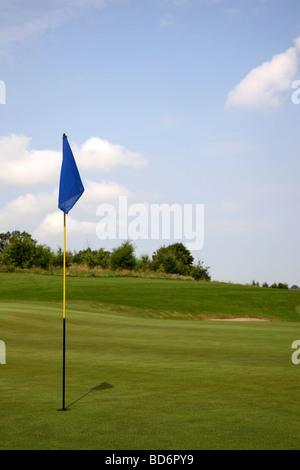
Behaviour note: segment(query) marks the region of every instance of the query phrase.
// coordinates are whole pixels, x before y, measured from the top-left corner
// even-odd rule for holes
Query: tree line
[[[288,289],[288,285],[289,284],[280,282],[278,283],[274,283],[270,285],[266,282],[265,282],[263,283],[262,283],[261,287],[267,287],[279,289]],[[252,284],[253,286],[260,287],[260,283],[254,280],[253,279]],[[292,289],[295,288],[293,289],[297,288],[297,286],[293,286]]]
[[[147,254],[139,256],[135,255],[135,247],[131,241],[126,240],[119,246],[109,251],[102,248],[95,250],[89,248],[73,252],[69,251],[66,252],[66,266],[77,265],[85,265],[91,268],[97,268],[117,270],[139,270],[144,271],[148,270],[160,273],[175,274],[192,277],[196,280],[203,280],[210,281],[211,277],[209,273],[209,268],[204,266],[202,260],[195,264],[194,259],[189,250],[181,243],[175,243],[168,246],[163,246],[156,250],[151,257]],[[0,233],[0,264],[12,269],[16,267],[23,268],[39,267],[46,270],[50,269],[50,267],[63,267],[63,251],[60,247],[56,252],[46,245],[40,244],[27,232],[14,231],[12,232]]]

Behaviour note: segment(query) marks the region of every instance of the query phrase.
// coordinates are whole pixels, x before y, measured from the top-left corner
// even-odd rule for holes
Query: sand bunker
[[[212,321],[237,321],[242,322],[251,321],[255,321],[264,322],[269,321],[268,319],[252,318],[248,318],[245,317],[241,318],[230,318],[224,319],[226,318],[220,319],[209,319]]]

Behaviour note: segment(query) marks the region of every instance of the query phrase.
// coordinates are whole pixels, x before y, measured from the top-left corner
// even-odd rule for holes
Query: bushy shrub
[[[164,246],[159,248],[152,256],[152,269],[156,271],[158,270],[160,266],[163,266],[164,272],[172,274],[175,273],[182,275],[190,275],[191,265],[193,261],[193,258],[190,253],[182,243],[177,243],[166,247]]]
[[[166,273],[176,273],[184,275],[188,275],[194,259],[188,249],[181,243],[177,243],[167,246],[162,246],[153,254],[152,259],[152,269],[157,270],[160,265],[163,265]]]
[[[136,260],[134,252],[135,251],[134,247],[130,241],[126,240],[118,247],[113,249],[110,258],[110,265],[112,269],[125,269],[132,270],[136,265]]]
[[[8,242],[5,247],[3,251],[3,259],[6,264],[23,268],[31,268],[34,264],[36,252],[36,241],[32,239],[31,235],[25,232],[14,231],[11,235]]]
[[[162,267],[164,268],[164,272],[169,274],[173,274],[188,275],[188,268],[179,260],[176,257],[173,253],[163,252],[165,251],[161,251],[153,257],[152,265],[152,269],[155,271]]]
[[[200,260],[196,266],[192,266],[191,270],[191,274],[195,280],[201,280],[210,281],[211,279],[210,275],[209,274],[209,269],[208,267],[204,267],[202,262]]]
[[[288,284],[279,282],[278,284],[276,283],[274,283],[269,287],[273,288],[284,289],[288,289]]]
[[[209,269],[208,267],[204,267],[202,262],[198,261],[197,265],[193,265],[194,258],[186,247],[181,243],[176,243],[167,247],[164,246],[159,248],[153,255],[152,260],[152,269],[157,271],[188,276],[192,276],[196,280],[205,280],[210,281]]]
[[[56,267],[63,267],[63,250],[59,247],[57,251],[54,254],[53,252],[52,261],[52,265]],[[66,251],[66,267],[69,267],[73,262],[74,255],[70,251]]]
[[[282,289],[288,289],[288,284],[279,282],[277,286],[277,288]]]
[[[74,253],[73,259],[73,263],[80,265],[87,265],[90,269],[98,266],[102,268],[108,268],[110,264],[110,252],[103,249],[95,250],[91,250],[91,248],[87,248],[87,249],[78,251]]]
[[[34,259],[33,264],[35,266],[40,267],[44,269],[49,269],[50,265],[54,264],[53,263],[54,255],[52,251],[49,246],[43,245],[37,245],[36,247]]]
[[[136,268],[138,270],[144,271],[148,270],[152,268],[152,262],[148,254],[142,254],[136,261],[135,269]]]

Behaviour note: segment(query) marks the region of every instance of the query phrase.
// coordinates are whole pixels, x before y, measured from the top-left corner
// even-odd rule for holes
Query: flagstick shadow
[[[66,407],[69,408],[81,400],[88,395],[94,391],[98,391],[108,389],[113,387],[114,386],[106,382],[102,382],[101,384],[93,388],[83,395],[73,402]]]

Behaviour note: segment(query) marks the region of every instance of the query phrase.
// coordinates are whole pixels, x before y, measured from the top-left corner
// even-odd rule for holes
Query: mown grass
[[[70,412],[60,412],[62,387],[62,340],[61,277],[13,274],[1,274],[0,279],[0,339],[6,342],[7,365],[0,365],[0,449],[102,449],[106,450],[255,449],[299,449],[299,395],[300,389],[299,368],[291,362],[291,343],[300,337],[300,325],[297,310],[300,295],[296,292],[208,283],[181,281],[115,278],[107,279],[67,278],[68,303],[67,314],[66,399]],[[273,322],[210,322],[204,316],[213,317],[219,315],[269,317]]]
[[[108,307],[119,306],[121,311],[125,310],[129,313],[140,316],[161,316],[169,318],[190,317],[202,319],[207,318],[239,317],[266,318],[273,320],[288,321],[296,322],[300,320],[300,291],[294,291],[282,289],[273,289],[231,284],[163,279],[151,279],[119,277],[95,278],[91,277],[69,276],[67,280],[67,299],[69,304],[83,302],[85,306],[92,305]],[[61,276],[6,273],[0,273],[0,300],[56,302],[61,302],[62,296],[62,280]]]

